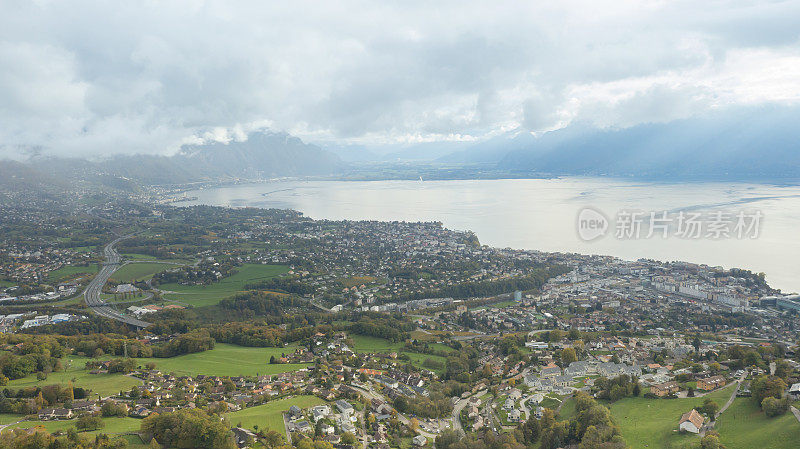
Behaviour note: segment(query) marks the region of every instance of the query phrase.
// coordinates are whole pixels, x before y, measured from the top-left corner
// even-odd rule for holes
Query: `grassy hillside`
[[[88,358],[76,356],[68,356],[61,360],[66,370],[50,373],[46,380],[37,380],[35,373],[24,378],[9,381],[8,388],[19,388],[59,384],[66,386],[72,380],[74,386],[92,390],[93,398],[98,394],[102,397],[113,395],[122,390],[129,390],[134,386],[140,384],[140,380],[118,374],[90,374],[85,368],[85,364]]]
[[[797,448],[800,444],[800,423],[791,412],[775,418],[768,418],[750,398],[737,398],[729,409],[725,411],[716,424],[716,428],[720,435],[721,442],[729,449],[742,449],[759,448],[784,449]]]
[[[214,284],[202,286],[187,286],[173,283],[161,285],[159,289],[170,292],[164,295],[165,299],[176,300],[199,307],[217,304],[220,300],[233,295],[243,290],[245,285],[285,274],[289,271],[289,267],[282,265],[272,265],[246,264],[238,268],[239,272]]]
[[[677,432],[678,422],[682,414],[702,405],[704,398],[700,397],[680,399],[649,399],[642,397],[628,397],[609,405],[609,407],[621,429],[622,434],[626,441],[632,449],[645,448],[655,449],[670,448],[678,448],[687,443],[695,441],[698,437]],[[721,390],[714,392],[709,395],[714,401],[721,405],[725,403],[733,392],[733,384]]]
[[[218,343],[213,350],[169,358],[136,359],[142,365],[151,362],[155,363],[157,368],[163,372],[172,372],[182,375],[195,375],[200,374],[226,376],[245,376],[274,374],[293,371],[308,366],[304,364],[268,364],[270,356],[279,356],[283,353],[289,353],[294,351],[294,345],[283,348],[250,348],[233,345]]]
[[[257,425],[259,429],[275,430],[284,435],[284,428],[282,414],[287,411],[292,405],[296,405],[302,409],[317,405],[323,404],[326,402],[315,396],[303,395],[275,400],[259,406],[248,408],[234,412],[229,413],[225,415],[230,424],[235,426],[241,423],[242,426],[249,429],[254,429],[254,425]]]
[[[120,282],[126,283],[141,280],[145,280],[150,278],[155,274],[174,267],[174,265],[154,262],[138,262],[134,263],[129,263],[123,266],[113,273],[112,278]]]

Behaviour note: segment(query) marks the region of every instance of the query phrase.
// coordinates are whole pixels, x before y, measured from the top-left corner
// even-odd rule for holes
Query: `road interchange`
[[[86,304],[97,314],[101,316],[119,321],[138,328],[144,328],[152,324],[133,317],[125,315],[119,312],[113,307],[109,305],[101,298],[102,288],[113,274],[120,266],[121,257],[114,247],[121,241],[130,237],[134,234],[130,234],[116,239],[105,246],[103,250],[105,260],[100,271],[85,289],[83,294]]]

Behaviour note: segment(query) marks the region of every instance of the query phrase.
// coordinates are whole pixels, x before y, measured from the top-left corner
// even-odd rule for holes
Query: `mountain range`
[[[243,141],[186,146],[173,156],[137,155],[119,155],[99,160],[35,156],[24,162],[0,161],[0,186],[19,189],[41,184],[57,189],[80,180],[119,189],[131,189],[135,184],[158,185],[290,177],[363,178],[369,173],[369,179],[413,179],[424,174],[426,179],[449,178],[568,176],[601,176],[633,178],[647,180],[709,180],[795,182],[800,179],[800,108],[771,108],[720,113],[709,116],[663,123],[650,123],[624,128],[602,129],[579,123],[538,136],[518,130],[479,142],[424,143],[373,148],[362,146],[317,146],[285,133],[264,131],[252,133]]]
[[[120,155],[93,161],[75,158],[60,158],[41,156],[34,157],[23,163],[11,161],[0,161],[0,174],[6,171],[18,174],[15,178],[6,178],[7,184],[13,181],[15,185],[24,185],[46,181],[50,183],[66,183],[78,180],[85,180],[116,188],[127,188],[136,183],[150,185],[177,184],[197,182],[334,175],[342,170],[345,165],[338,156],[315,145],[304,143],[300,139],[284,133],[258,132],[249,135],[247,140],[182,147],[179,152],[171,156],[143,155]]]

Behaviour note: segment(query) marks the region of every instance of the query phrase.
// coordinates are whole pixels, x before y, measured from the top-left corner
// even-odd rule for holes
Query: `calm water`
[[[770,284],[785,291],[800,291],[798,260],[800,253],[800,187],[781,187],[753,184],[700,183],[696,184],[658,184],[599,179],[568,178],[547,180],[385,181],[358,182],[346,181],[271,182],[198,190],[187,193],[198,200],[179,203],[297,209],[312,218],[426,221],[442,221],[447,228],[474,231],[482,243],[494,246],[594,254],[607,254],[629,259],[644,257],[662,260],[679,260],[728,267],[740,267],[766,273]],[[615,238],[614,216],[621,210],[661,211],[697,211],[707,214],[759,210],[762,214],[760,235],[755,239],[682,239],[677,237],[624,240]],[[608,235],[592,242],[583,241],[576,232],[577,213],[586,206],[593,207],[612,219]],[[648,223],[643,223],[642,238],[647,234]]]

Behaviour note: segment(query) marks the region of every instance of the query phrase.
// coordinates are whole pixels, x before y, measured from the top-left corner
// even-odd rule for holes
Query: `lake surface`
[[[448,228],[474,231],[482,243],[493,246],[591,254],[605,254],[633,260],[643,257],[667,261],[678,260],[727,267],[738,267],[766,273],[770,284],[787,292],[800,290],[800,187],[753,184],[705,183],[671,184],[633,182],[592,178],[430,181],[290,181],[247,184],[190,191],[187,195],[198,199],[176,203],[182,205],[202,204],[238,207],[291,208],[317,219],[440,221]],[[625,210],[640,210],[647,219],[650,212],[670,211],[669,217],[676,217],[679,211],[701,213],[706,224],[718,213],[729,214],[730,228],[734,230],[736,214],[743,211],[748,218],[759,212],[762,216],[757,237],[751,232],[718,239],[704,238],[680,238],[673,235],[677,228],[675,220],[665,239],[657,231],[652,238],[646,238],[650,224],[649,218],[643,222],[640,238],[619,239],[615,235],[618,213]],[[584,241],[577,232],[578,213],[587,206],[599,211],[609,219],[608,234],[593,241]]]

